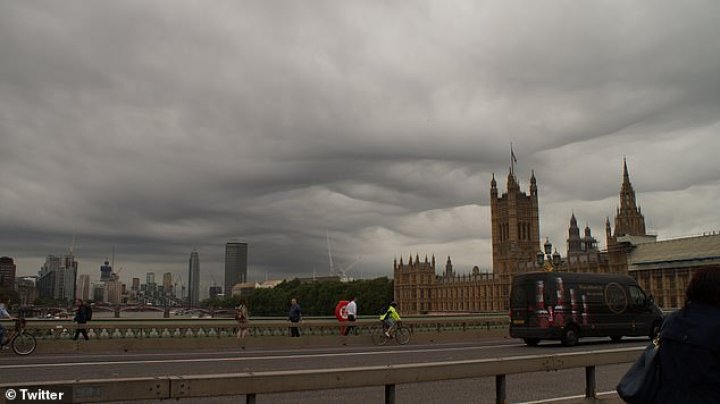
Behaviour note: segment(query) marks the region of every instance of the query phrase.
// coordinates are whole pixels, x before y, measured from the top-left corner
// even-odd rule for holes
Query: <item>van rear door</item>
[[[535,314],[535,285],[533,279],[516,277],[512,285],[510,301],[511,317],[511,322],[513,326],[518,326],[537,327],[537,318]]]

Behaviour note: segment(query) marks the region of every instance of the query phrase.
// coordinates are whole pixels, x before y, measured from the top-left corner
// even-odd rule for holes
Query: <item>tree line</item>
[[[234,296],[217,297],[202,301],[200,306],[216,308],[230,308],[237,307],[242,299],[244,299],[252,316],[287,316],[291,298],[296,298],[305,316],[333,316],[336,305],[341,300],[349,300],[354,296],[357,300],[359,316],[368,316],[377,314],[392,301],[394,296],[393,281],[385,277],[369,280],[356,280],[349,282],[342,282],[335,280],[316,282],[302,282],[297,279],[282,282],[274,288],[264,289],[255,289],[248,297]]]

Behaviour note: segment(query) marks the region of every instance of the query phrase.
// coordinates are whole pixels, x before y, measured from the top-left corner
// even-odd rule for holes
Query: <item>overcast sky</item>
[[[175,273],[186,279],[190,251],[199,250],[202,284],[223,283],[224,245],[230,239],[249,243],[249,279],[328,275],[328,234],[337,266],[351,265],[352,277],[392,276],[393,258],[434,254],[443,265],[449,255],[459,273],[491,269],[489,186],[494,172],[501,190],[506,188],[511,141],[518,160],[516,173],[524,191],[533,169],[538,181],[542,239],[548,236],[564,256],[570,215],[574,212],[581,227],[588,223],[603,248],[605,217],[613,218],[618,205],[624,155],[649,231],[664,239],[720,230],[718,211],[720,196],[720,3],[713,1],[433,1],[121,1],[2,1],[0,13],[0,254],[15,258],[19,275],[35,275],[48,254],[65,255],[74,240],[80,271],[99,279],[99,265],[115,251],[115,266],[125,283],[150,271]]]

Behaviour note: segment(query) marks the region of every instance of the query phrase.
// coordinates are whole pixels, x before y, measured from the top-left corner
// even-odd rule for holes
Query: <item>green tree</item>
[[[369,280],[357,280],[346,283],[335,281],[308,282],[303,283],[296,279],[283,282],[271,289],[256,289],[248,299],[249,309],[254,316],[287,316],[291,298],[296,298],[303,309],[304,315],[313,316],[326,316],[333,315],[335,307],[340,300],[349,300],[352,296],[357,298],[360,316],[377,314],[386,305],[393,300],[393,282],[386,277]]]

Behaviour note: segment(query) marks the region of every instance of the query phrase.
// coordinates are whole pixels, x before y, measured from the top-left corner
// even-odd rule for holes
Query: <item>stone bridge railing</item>
[[[226,338],[235,336],[238,324],[232,319],[180,319],[153,319],[151,320],[101,320],[88,322],[85,327],[91,339],[118,339],[161,338],[171,339],[192,338]],[[463,317],[413,318],[403,319],[403,324],[410,328],[412,333],[436,333],[486,331],[496,329],[507,329],[509,322],[507,316],[497,315],[487,315],[479,317],[467,316]],[[56,340],[71,339],[74,335],[77,326],[74,322],[53,320],[28,320],[27,330],[39,340]],[[262,319],[249,322],[250,338],[257,338],[289,335],[289,322],[277,319]],[[327,336],[340,335],[343,327],[350,323],[341,323],[336,320],[320,319],[309,319],[300,324],[301,334],[307,336]],[[355,335],[369,335],[380,327],[380,320],[360,320],[353,323]]]

